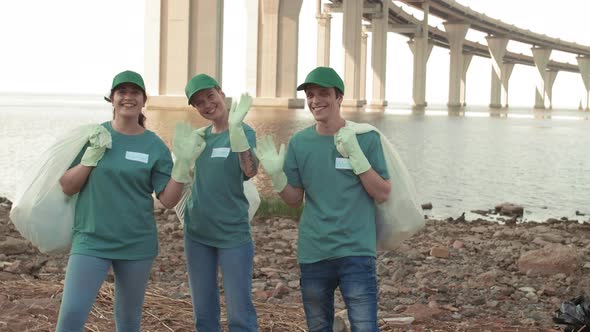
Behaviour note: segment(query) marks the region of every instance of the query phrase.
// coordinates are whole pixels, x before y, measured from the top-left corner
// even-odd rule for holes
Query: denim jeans
[[[115,277],[115,296],[114,313],[117,332],[139,332],[146,286],[149,278],[153,259],[139,260],[114,260],[75,254],[69,257],[66,273],[64,290],[56,330],[58,332],[82,332],[86,321],[99,290],[112,264]]]
[[[379,331],[377,323],[377,287],[375,258],[368,256],[351,256],[330,260],[326,260],[308,264],[300,264],[301,274],[301,288],[304,307],[309,332],[332,332],[334,317],[334,294],[336,287],[340,287],[340,291],[347,307],[349,320],[351,325],[351,332],[372,332]]]
[[[191,240],[185,235],[185,250],[195,321],[196,332],[221,332],[220,317],[220,298],[218,282],[218,265],[221,269],[227,313],[227,323],[230,332],[245,332],[258,331],[257,317],[251,294],[252,284],[254,246],[252,242],[233,248],[218,248],[205,245]]]

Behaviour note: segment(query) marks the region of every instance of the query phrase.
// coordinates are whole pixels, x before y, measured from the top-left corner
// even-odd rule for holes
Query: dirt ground
[[[589,289],[590,279],[588,254],[590,250],[590,224],[569,220],[549,220],[544,223],[510,223],[506,225],[479,220],[470,222],[449,219],[445,221],[428,220],[425,229],[395,251],[378,253],[380,331],[555,331],[560,329],[552,321],[553,315],[563,301],[570,299]],[[0,198],[0,331],[53,331],[58,314],[67,256],[42,254],[21,237],[8,219],[11,203]],[[253,291],[261,331],[306,331],[299,287],[299,272],[296,260],[297,221],[277,218],[254,219],[252,228],[256,246]],[[156,208],[156,213],[160,238],[160,254],[154,264],[144,307],[142,331],[193,331],[192,311],[183,252],[182,227],[172,211]],[[99,294],[86,326],[87,331],[113,331],[113,276],[109,275]],[[524,256],[541,255],[536,250],[558,246],[575,256],[574,260],[545,261],[535,270],[525,270]],[[335,331],[347,331],[345,306],[341,298],[337,297]],[[414,320],[410,324],[396,322],[401,316]]]

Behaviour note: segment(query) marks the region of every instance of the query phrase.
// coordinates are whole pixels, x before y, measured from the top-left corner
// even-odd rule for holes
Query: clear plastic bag
[[[378,129],[368,124],[361,124],[350,121],[346,121],[346,126],[351,128],[358,134],[374,131],[378,133],[381,139],[381,143],[391,183],[391,191],[388,199],[384,202],[376,205],[376,216],[377,250],[392,250],[398,246],[401,242],[409,238],[425,226],[425,222],[423,212],[420,204],[418,204],[414,185],[412,179],[403,162],[398,154],[392,144]],[[337,150],[341,151],[342,147],[337,146]]]
[[[248,215],[249,215],[249,219],[251,222],[253,218],[260,205],[261,201],[259,194],[255,185],[252,180],[244,181],[244,193],[249,204]],[[181,198],[178,204],[174,208],[178,218],[183,225],[184,223],[184,215],[187,204],[189,204],[191,199],[191,189],[192,184],[184,184],[183,190]]]
[[[59,180],[74,160],[86,143],[97,124],[79,126],[60,138],[44,152],[38,158],[19,180],[17,184],[15,199],[10,212],[10,219],[24,238],[28,240],[42,252],[47,253],[59,253],[66,252],[71,244],[77,194],[69,197],[63,193]]]

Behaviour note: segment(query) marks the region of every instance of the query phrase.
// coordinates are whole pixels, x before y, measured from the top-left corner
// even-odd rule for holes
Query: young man
[[[334,315],[334,290],[339,287],[347,307],[352,331],[378,331],[377,318],[377,286],[375,260],[376,254],[375,203],[387,200],[391,187],[379,135],[374,132],[356,135],[341,116],[340,107],[343,99],[344,85],[338,74],[330,67],[318,67],[309,73],[304,82],[296,89],[305,91],[307,103],[316,123],[312,126],[297,132],[290,140],[286,156],[283,144],[278,153],[271,137],[265,137],[259,142],[256,152],[264,168],[271,178],[274,189],[289,206],[296,207],[301,205],[305,195],[305,204],[299,225],[298,256],[301,272],[301,288],[308,328],[311,332],[332,331]],[[336,145],[342,146],[347,158],[338,152]]]

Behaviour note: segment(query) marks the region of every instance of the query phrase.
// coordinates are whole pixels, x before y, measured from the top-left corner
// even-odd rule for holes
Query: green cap
[[[145,94],[145,87],[143,79],[141,75],[135,72],[131,71],[124,71],[114,76],[111,88],[111,92],[119,85],[125,83],[132,83],[136,85],[141,88],[144,92]]]
[[[216,87],[220,86],[218,82],[213,78],[205,74],[199,74],[190,79],[185,88],[185,93],[188,99],[188,103],[190,106],[190,100],[193,95],[198,92],[202,90]]]
[[[334,87],[340,90],[341,93],[344,93],[344,84],[342,80],[335,70],[329,67],[317,67],[308,74],[305,80],[302,84],[297,87],[297,90],[305,90],[308,84],[315,84],[324,87],[329,88]]]

